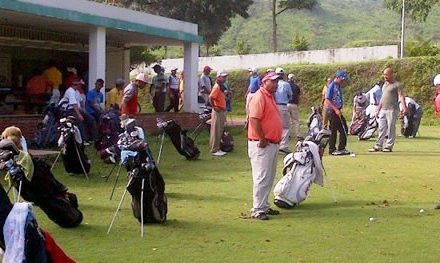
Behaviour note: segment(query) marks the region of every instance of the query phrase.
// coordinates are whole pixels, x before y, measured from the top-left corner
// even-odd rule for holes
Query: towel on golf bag
[[[32,204],[25,202],[15,203],[7,218],[3,229],[5,240],[6,249],[3,258],[3,262],[48,262],[47,256],[44,245],[44,238],[40,231],[32,209]]]
[[[58,145],[63,147],[61,151],[61,155],[66,172],[74,174],[84,174],[83,167],[84,165],[85,172],[89,173],[91,165],[91,161],[85,153],[84,148],[79,130],[76,126],[72,126],[72,135],[70,132],[66,132],[61,129],[61,133],[60,138],[58,141]]]
[[[189,137],[186,130],[182,130],[179,124],[173,120],[168,121],[162,126],[165,132],[170,138],[173,144],[176,149],[181,155],[185,156],[187,160],[193,160],[198,158],[200,154],[199,149],[195,145],[194,140]]]
[[[234,140],[232,136],[229,132],[224,131],[222,137],[221,136],[220,146],[220,150],[224,152],[230,152],[233,150],[234,146]]]
[[[322,186],[324,185],[324,171],[321,162],[318,145],[310,141],[306,141],[297,143],[297,152],[289,154],[285,157],[283,171],[284,175],[276,185],[273,191],[275,196],[274,204],[281,208],[291,208],[305,200],[308,196],[311,184],[315,183]]]
[[[32,158],[34,169],[33,175],[31,181],[22,176],[21,180],[22,184],[21,195],[27,202],[33,202],[45,212],[50,219],[60,226],[66,228],[75,227],[81,223],[83,218],[82,212],[78,208],[78,203],[76,195],[67,191],[68,189],[54,177],[49,165],[40,159]],[[18,189],[20,182],[19,180],[14,180],[14,187]]]

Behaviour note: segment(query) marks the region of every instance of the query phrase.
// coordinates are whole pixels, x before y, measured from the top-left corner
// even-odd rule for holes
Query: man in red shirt
[[[147,83],[147,75],[144,73],[139,73],[136,78],[134,82],[131,83],[124,88],[123,97],[121,104],[121,114],[125,114],[129,116],[131,118],[135,117],[138,113],[138,109],[137,105],[138,101],[138,89],[141,89],[145,87]]]
[[[281,140],[282,126],[281,118],[278,108],[274,99],[273,94],[277,89],[278,83],[280,76],[274,72],[270,72],[262,79],[262,86],[253,96],[249,104],[248,148],[248,154],[250,159],[253,179],[253,207],[251,211],[252,218],[263,220],[269,220],[268,215],[278,215],[279,211],[271,209],[268,199],[274,180],[276,173],[277,160],[279,144]]]
[[[226,114],[225,116],[226,106],[226,100],[224,91],[226,90],[224,84],[228,75],[227,71],[219,71],[217,74],[216,82],[210,93],[209,98],[210,102],[212,106],[211,123],[210,138],[210,144],[211,154],[215,156],[222,156],[227,153],[220,150],[220,143],[222,135],[224,131],[224,124],[226,120]]]

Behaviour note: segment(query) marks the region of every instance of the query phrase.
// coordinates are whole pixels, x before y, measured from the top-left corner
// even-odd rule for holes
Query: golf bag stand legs
[[[89,178],[83,163],[81,159],[81,154],[80,156],[79,150],[77,144],[75,144],[75,148],[78,158],[78,159],[80,163],[85,176],[88,181],[89,179]]]
[[[165,131],[162,131],[160,135],[160,144],[159,153],[157,159],[157,165],[159,165],[163,149],[163,147],[165,136]]]
[[[112,226],[113,225],[115,220],[118,213],[121,208],[123,202],[125,198],[125,196],[128,190],[127,189],[127,188],[130,184],[133,178],[132,176],[131,176],[124,191],[117,208],[109,226],[107,233],[108,234],[110,233]]]
[[[110,200],[112,200],[112,199],[115,189],[116,186],[120,175],[120,171],[122,167],[122,164],[120,164],[118,168],[118,169],[114,185],[113,184],[113,188],[110,196]]]
[[[53,171],[53,169],[57,162],[60,156],[61,156],[62,150],[60,150],[53,163],[51,167],[50,171]]]

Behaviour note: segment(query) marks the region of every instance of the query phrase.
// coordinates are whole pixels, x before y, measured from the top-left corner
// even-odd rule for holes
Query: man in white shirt
[[[168,112],[172,109],[174,109],[174,112],[178,112],[179,108],[179,100],[180,94],[179,87],[180,81],[176,74],[177,70],[177,68],[172,68],[171,71],[171,75],[170,75],[168,80],[169,90],[169,96],[170,102],[169,106],[164,111]]]
[[[72,82],[72,86],[67,89],[64,95],[63,100],[68,101],[66,109],[68,114],[73,116],[77,119],[76,124],[80,132],[85,145],[91,144],[87,141],[95,141],[97,138],[97,130],[96,123],[93,117],[81,108],[82,98],[79,90],[85,82],[81,79],[76,79]],[[87,125],[89,134],[85,133],[84,125]]]

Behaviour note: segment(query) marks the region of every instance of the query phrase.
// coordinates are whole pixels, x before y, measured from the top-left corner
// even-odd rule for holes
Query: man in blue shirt
[[[97,79],[95,83],[95,88],[90,90],[87,94],[86,103],[86,111],[95,118],[96,122],[99,122],[99,119],[103,110],[101,104],[102,106],[103,100],[103,95],[100,91],[102,88],[104,84],[104,80],[100,79]]]
[[[290,122],[287,105],[291,99],[293,94],[292,95],[292,90],[290,84],[285,80],[285,76],[283,68],[276,68],[275,73],[279,75],[280,79],[278,82],[278,86],[274,96],[277,106],[279,110],[282,122],[282,136],[280,144],[279,151],[286,154],[290,153],[289,147],[290,135]]]
[[[329,84],[325,101],[326,107],[330,122],[331,135],[329,139],[329,153],[332,155],[343,155],[350,154],[350,152],[346,150],[347,138],[346,121],[341,111],[343,107],[344,102],[343,97],[341,86],[349,78],[344,70],[338,70],[333,81]],[[336,150],[336,141],[338,131],[339,133],[339,144]]]

